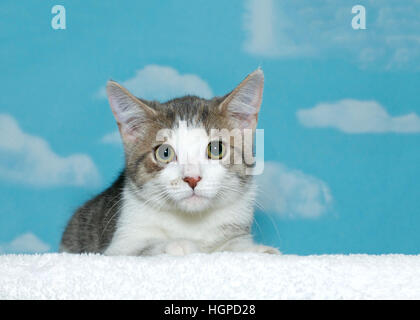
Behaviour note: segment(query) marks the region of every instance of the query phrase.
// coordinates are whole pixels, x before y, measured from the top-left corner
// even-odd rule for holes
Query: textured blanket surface
[[[37,255],[0,255],[0,299],[420,299],[420,256],[396,255],[333,255],[305,256],[232,253],[196,254],[183,257],[158,256],[152,257],[111,257],[96,255],[52,254]]]

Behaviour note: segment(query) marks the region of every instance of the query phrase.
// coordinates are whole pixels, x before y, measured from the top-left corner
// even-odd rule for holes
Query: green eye
[[[165,163],[169,163],[170,162],[174,159],[175,153],[173,149],[170,145],[164,144],[162,145],[161,145],[155,150],[155,154],[156,158],[159,162]]]
[[[209,143],[207,149],[207,154],[209,159],[218,160],[223,158],[225,154],[226,149],[225,146],[222,141],[213,141]]]

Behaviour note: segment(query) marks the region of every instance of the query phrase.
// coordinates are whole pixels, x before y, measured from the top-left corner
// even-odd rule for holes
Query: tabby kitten
[[[253,208],[255,197],[255,189],[251,175],[246,174],[251,166],[244,161],[231,161],[235,157],[244,160],[243,143],[236,143],[234,138],[221,134],[223,129],[236,132],[255,131],[262,98],[264,78],[262,70],[257,69],[229,94],[208,100],[193,96],[187,96],[162,103],[137,98],[116,82],[108,81],[107,92],[112,111],[116,119],[124,146],[125,154],[125,168],[113,185],[78,209],[69,222],[62,237],[60,251],[74,253],[93,252],[108,255],[155,255],[159,254],[182,255],[197,252],[207,252],[224,251],[278,253],[278,249],[253,243],[250,231],[253,220]]]

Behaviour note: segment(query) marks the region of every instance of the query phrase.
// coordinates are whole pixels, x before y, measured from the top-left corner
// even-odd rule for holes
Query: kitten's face
[[[143,184],[142,197],[158,206],[166,208],[170,207],[189,212],[203,211],[233,200],[243,193],[248,186],[241,184],[242,172],[237,172],[227,164],[223,164],[223,160],[211,159],[208,154],[208,147],[213,140],[224,144],[222,148],[224,153],[223,158],[229,157],[229,141],[220,141],[218,136],[212,137],[200,123],[193,125],[188,125],[186,120],[178,120],[161,146],[153,148],[147,160],[156,163],[156,168],[147,182]],[[140,179],[145,178],[149,174],[144,175]],[[170,157],[165,157],[165,151]],[[167,163],[161,159],[171,161]],[[160,157],[159,152],[164,153]],[[140,169],[137,173],[142,174]]]
[[[246,175],[246,165],[241,143],[226,134],[236,129],[237,137],[242,136],[243,129],[255,130],[257,116],[262,96],[263,75],[260,69],[249,76],[231,93],[225,97],[208,100],[190,96],[172,100],[163,104],[136,99],[124,89],[114,82],[110,82],[107,87],[110,103],[117,120],[124,143],[126,156],[126,173],[129,178],[131,191],[148,204],[157,208],[191,213],[204,211],[232,203],[252,188],[250,176]]]

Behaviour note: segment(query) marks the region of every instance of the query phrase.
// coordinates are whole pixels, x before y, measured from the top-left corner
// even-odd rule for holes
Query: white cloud
[[[244,49],[251,54],[269,57],[287,58],[300,56],[323,57],[327,54],[356,61],[363,69],[373,65],[385,69],[420,69],[420,25],[418,17],[420,16],[420,3],[416,0],[385,2],[371,0],[363,3],[366,8],[366,30],[354,30],[350,25],[354,15],[351,10],[356,3],[350,0],[340,1],[329,0],[323,1],[304,0],[300,1],[286,0],[282,1],[264,0],[247,0],[244,17],[244,28],[247,34],[244,44]]]
[[[259,1],[249,1],[246,3],[247,9],[245,15],[245,20],[244,24],[245,28],[249,34],[249,36],[245,45],[245,49],[249,52],[254,54],[269,55],[277,55],[278,48],[275,47],[277,43],[274,34],[274,22],[275,16],[273,10],[273,4],[271,0],[261,0]]]
[[[50,147],[46,141],[39,137],[30,135],[22,131],[14,118],[6,114],[0,114],[0,178],[11,181],[28,185],[45,187],[59,185],[84,186],[97,186],[100,182],[100,176],[96,167],[90,157],[84,154],[74,154],[66,157],[62,157],[56,154]]]
[[[0,254],[17,253],[42,253],[50,251],[50,246],[31,233],[26,233],[19,236],[13,240],[9,243],[4,243],[0,244]]]
[[[120,133],[117,129],[116,131],[106,134],[103,138],[102,136],[101,142],[105,144],[117,144],[117,145],[121,144],[121,138]]]
[[[181,74],[173,68],[168,66],[152,65],[146,65],[143,69],[137,70],[136,75],[132,78],[126,80],[120,83],[136,96],[148,100],[154,100],[163,101],[189,94],[192,95],[196,95],[207,99],[213,97],[213,92],[207,83],[198,76],[193,74]],[[105,87],[102,87],[96,95],[102,98],[106,98],[106,94]]]
[[[247,40],[245,42],[244,47],[246,51],[252,54],[271,57],[299,56],[308,55],[312,52],[311,48],[304,44],[298,45],[292,38],[288,36],[289,30],[293,25],[286,14],[280,10],[274,10],[277,8],[272,0],[254,0],[247,1],[244,19],[244,27],[248,34]]]
[[[300,171],[287,168],[285,165],[275,162],[265,162],[263,175],[256,176],[256,181],[258,188],[258,203],[262,205],[262,209],[267,212],[272,212],[282,217],[291,218],[317,218],[327,212],[332,203],[332,198],[330,190],[327,184],[323,181]]]
[[[384,107],[375,101],[362,101],[349,99],[346,99],[331,103],[320,103],[310,109],[297,110],[297,117],[300,123],[307,127],[330,127],[335,128],[343,132],[352,134],[359,133],[384,133],[388,132],[401,133],[420,133],[420,117],[414,113],[394,117],[388,114]]]

